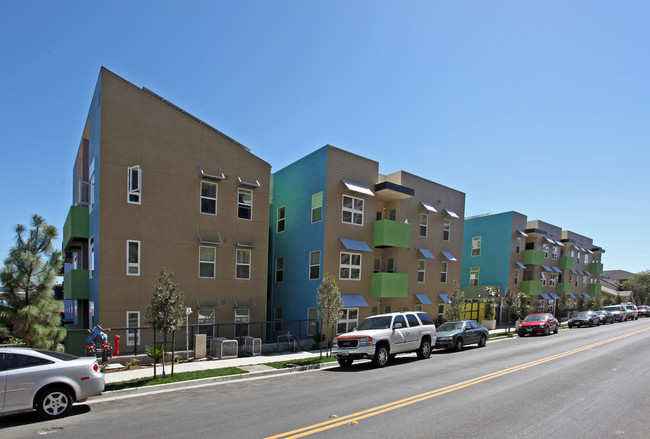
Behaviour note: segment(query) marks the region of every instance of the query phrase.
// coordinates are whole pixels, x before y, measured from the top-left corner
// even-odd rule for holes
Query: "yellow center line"
[[[341,426],[413,404],[465,388],[515,372],[523,370],[597,347],[648,331],[650,328],[646,328],[591,344],[554,355],[512,367],[441,388],[358,412],[280,434],[268,437],[265,439],[289,439],[298,438]]]

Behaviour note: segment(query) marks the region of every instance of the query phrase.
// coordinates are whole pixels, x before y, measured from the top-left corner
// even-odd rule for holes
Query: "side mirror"
[[[398,323],[400,322],[394,324],[393,329],[399,329],[403,327],[402,323]]]

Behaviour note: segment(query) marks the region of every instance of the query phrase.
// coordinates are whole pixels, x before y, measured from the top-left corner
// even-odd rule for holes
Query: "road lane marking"
[[[348,415],[337,417],[320,423],[272,436],[265,439],[290,439],[299,438],[352,423],[393,410],[440,396],[516,372],[553,361],[591,349],[648,331],[650,327],[607,339],[547,357],[512,367],[441,388],[368,409]]]

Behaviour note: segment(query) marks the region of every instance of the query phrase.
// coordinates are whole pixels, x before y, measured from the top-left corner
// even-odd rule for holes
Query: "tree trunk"
[[[157,376],[156,361],[156,332],[154,328],[153,335],[153,351],[154,357],[153,355],[154,364],[154,368],[153,366],[154,372],[154,378],[158,377]]]
[[[174,374],[174,366],[175,348],[175,330],[173,330],[172,333],[172,354],[171,373],[172,378]]]

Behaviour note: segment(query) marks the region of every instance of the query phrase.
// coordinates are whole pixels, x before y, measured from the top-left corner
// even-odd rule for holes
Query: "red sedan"
[[[552,332],[557,334],[559,329],[559,321],[550,313],[539,313],[537,314],[530,314],[522,321],[520,326],[517,331],[519,336],[522,337],[528,334],[539,334],[548,335]]]

